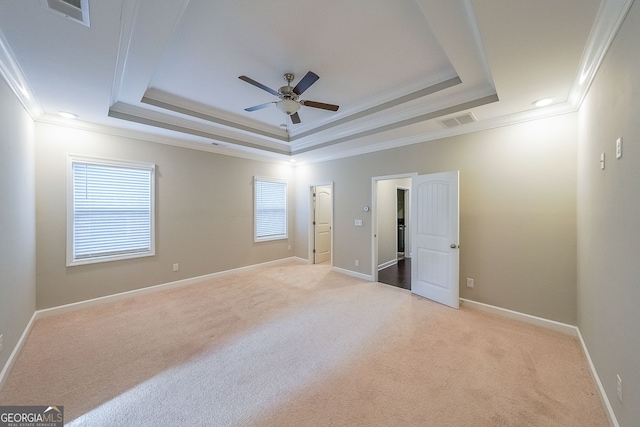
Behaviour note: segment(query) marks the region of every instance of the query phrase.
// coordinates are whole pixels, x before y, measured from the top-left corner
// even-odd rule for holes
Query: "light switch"
[[[618,158],[618,159],[622,157],[622,151],[623,139],[624,138],[620,137],[616,140],[616,158]]]
[[[363,223],[361,219],[356,219],[355,222],[355,226],[362,227]]]

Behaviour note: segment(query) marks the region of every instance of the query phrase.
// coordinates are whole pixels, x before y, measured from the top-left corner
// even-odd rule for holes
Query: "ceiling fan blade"
[[[305,100],[301,100],[299,104],[306,106],[316,108],[333,111],[337,111],[340,107],[337,105]]]
[[[258,110],[263,109],[275,103],[275,101],[271,102],[270,102],[262,104],[247,108],[244,110],[250,112]]]
[[[293,91],[295,94],[300,95],[319,79],[319,76],[314,73],[309,71],[295,87]]]
[[[290,117],[292,121],[293,124],[297,124],[301,123],[301,122],[300,118],[297,112],[296,112],[292,114],[291,113]]]
[[[276,96],[280,96],[278,92],[260,83],[246,76],[243,75],[238,78],[259,88],[272,94]]]

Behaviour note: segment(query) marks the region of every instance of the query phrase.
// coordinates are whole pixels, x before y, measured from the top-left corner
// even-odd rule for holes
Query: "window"
[[[273,178],[254,177],[254,183],[255,201],[254,199],[255,231],[254,242],[282,239],[287,239],[287,181]]]
[[[150,256],[155,255],[154,211],[155,165],[151,164],[95,159],[69,155],[67,159],[68,186],[67,233],[67,266]]]

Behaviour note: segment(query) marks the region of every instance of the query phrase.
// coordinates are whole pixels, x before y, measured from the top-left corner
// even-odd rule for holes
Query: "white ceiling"
[[[86,26],[49,9],[45,0],[3,0],[0,4],[0,72],[36,120],[138,136],[156,141],[241,156],[310,161],[364,153],[576,110],[598,66],[633,0],[322,0],[265,0],[88,0],[91,26]],[[321,76],[300,98],[341,105],[337,113],[303,106],[299,112],[302,123],[294,124],[274,106],[248,113],[243,108],[277,100],[274,96],[237,78],[243,74],[275,90],[284,85],[283,73],[294,72],[296,84],[309,70]],[[447,128],[441,121],[471,112],[478,122]],[[552,96],[555,104],[542,109],[535,108],[533,101]],[[71,125],[56,115],[63,110],[80,116]]]

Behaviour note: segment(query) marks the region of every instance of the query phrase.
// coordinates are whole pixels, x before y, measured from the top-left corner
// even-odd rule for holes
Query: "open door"
[[[412,200],[411,205],[412,213],[411,242],[412,246],[411,291],[416,294],[457,309],[459,304],[459,171],[448,172],[417,176],[412,179]]]
[[[331,186],[319,186],[314,188],[314,263],[321,263],[331,259],[331,233],[332,205]]]

